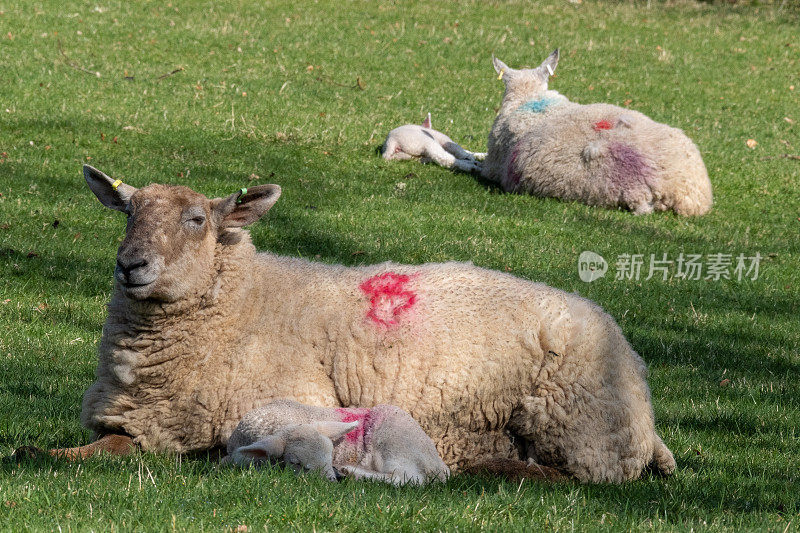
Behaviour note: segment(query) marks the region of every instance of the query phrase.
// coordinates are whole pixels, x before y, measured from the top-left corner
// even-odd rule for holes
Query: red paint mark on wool
[[[363,440],[367,431],[373,424],[371,423],[372,415],[371,409],[367,408],[339,408],[335,410],[341,416],[341,422],[356,422],[360,423],[357,427],[345,435],[346,440],[351,443],[356,443]]]
[[[608,130],[612,129],[612,125],[609,121],[605,120],[600,121],[593,124],[593,128],[595,131]]]
[[[388,326],[397,325],[399,316],[413,307],[416,301],[416,294],[405,287],[411,278],[407,275],[402,275],[392,272],[389,272],[369,278],[360,285],[361,290],[370,297],[370,307],[366,316],[376,323]]]

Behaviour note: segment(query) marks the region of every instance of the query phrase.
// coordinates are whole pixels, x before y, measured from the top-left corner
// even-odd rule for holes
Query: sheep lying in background
[[[81,421],[98,439],[127,435],[143,449],[185,452],[223,446],[244,414],[276,398],[290,398],[305,404],[327,407],[370,407],[380,404],[395,404],[409,413],[432,439],[446,465],[455,470],[485,460],[522,459],[557,467],[583,481],[622,481],[637,478],[649,464],[662,473],[673,472],[675,460],[656,432],[644,362],[630,346],[613,318],[589,300],[504,273],[461,263],[406,265],[390,263],[351,268],[256,252],[247,231],[240,229],[263,216],[281,195],[278,185],[260,185],[212,200],[183,186],[150,185],[139,190],[86,165],[83,172],[90,188],[105,206],[128,214],[126,234],[118,250],[115,285],[100,346],[96,380],[84,394]],[[81,458],[103,447],[97,442],[91,446],[51,452]]]
[[[712,207],[712,192],[706,169],[696,146],[682,131],[653,121],[641,113],[607,104],[579,105],[555,91],[548,90],[548,80],[559,62],[557,49],[537,69],[514,70],[493,57],[494,67],[506,85],[504,97],[488,139],[488,153],[482,169],[483,177],[500,183],[504,190],[578,201],[591,205],[624,208],[640,214],[672,209],[679,215],[702,215]]]
[[[382,149],[382,154],[385,160],[407,160],[417,158],[423,163],[434,162],[446,168],[453,168],[466,172],[481,172],[481,167],[478,161],[485,157],[486,153],[475,153],[465,150],[446,135],[436,130],[432,129],[430,112],[422,125],[407,124],[391,130],[388,134]]]
[[[378,405],[372,408],[327,408],[304,405],[290,400],[276,400],[245,415],[228,440],[227,449],[231,462],[242,465],[272,459],[281,459],[297,470],[318,471],[329,480],[336,481],[336,470],[357,479],[366,478],[402,485],[406,483],[423,484],[431,480],[446,481],[449,472],[431,440],[408,413],[397,407],[388,405]]]

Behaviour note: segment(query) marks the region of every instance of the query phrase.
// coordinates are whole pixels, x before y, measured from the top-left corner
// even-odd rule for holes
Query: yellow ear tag
[[[498,76],[497,80],[502,80],[503,74],[504,76],[505,69],[501,69],[501,70]]]
[[[237,199],[237,203],[241,203],[241,197],[245,195],[247,192],[247,188],[241,188],[239,197]]]
[[[117,179],[112,184],[112,188],[115,190],[117,190],[118,186],[122,184],[123,183],[121,180]]]

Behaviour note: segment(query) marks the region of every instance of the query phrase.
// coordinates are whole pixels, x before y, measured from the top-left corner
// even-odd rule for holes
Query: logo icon
[[[598,279],[604,276],[608,269],[608,265],[604,258],[595,252],[589,251],[583,251],[578,258],[578,273],[581,280],[588,283]]]

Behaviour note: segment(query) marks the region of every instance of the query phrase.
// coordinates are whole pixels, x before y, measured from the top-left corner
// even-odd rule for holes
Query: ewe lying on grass
[[[276,400],[245,415],[230,437],[227,446],[230,461],[241,465],[272,459],[281,459],[297,470],[318,471],[330,480],[336,480],[335,470],[358,479],[365,478],[401,485],[406,483],[423,484],[432,480],[445,481],[450,472],[439,456],[434,444],[409,414],[396,406],[378,405],[372,408],[327,408],[304,405],[290,400]]]
[[[629,345],[615,321],[591,301],[536,283],[462,263],[403,265],[391,263],[351,268],[256,252],[247,232],[239,228],[257,221],[279,199],[280,187],[267,184],[211,200],[185,187],[152,185],[139,189],[119,183],[87,165],[84,170],[87,183],[105,206],[128,213],[127,233],[117,253],[116,283],[100,345],[97,378],[83,397],[82,423],[100,436],[126,433],[145,450],[199,451],[226,444],[237,423],[249,411],[276,398],[290,398],[306,404],[328,407],[369,407],[384,403],[404,408],[432,439],[445,463],[453,469],[488,459],[528,459],[558,467],[583,481],[622,481],[638,477],[648,464],[667,474],[676,466],[673,457],[655,431],[644,362]],[[71,456],[87,455],[79,448],[61,452]]]
[[[423,163],[434,162],[446,168],[453,168],[466,172],[480,172],[481,168],[479,161],[485,157],[486,153],[475,153],[465,150],[446,135],[436,130],[432,129],[430,112],[422,125],[407,124],[391,130],[387,136],[382,149],[382,154],[385,160],[407,160],[417,158]]]
[[[679,215],[702,215],[712,207],[712,192],[706,169],[696,146],[682,131],[653,121],[641,113],[606,104],[579,105],[555,91],[548,90],[548,80],[559,62],[557,49],[536,69],[513,70],[497,59],[493,59],[495,68],[505,84],[505,94],[488,139],[488,153],[482,169],[483,177],[500,183],[504,190],[578,201],[591,205],[624,208],[640,214],[672,209]]]

